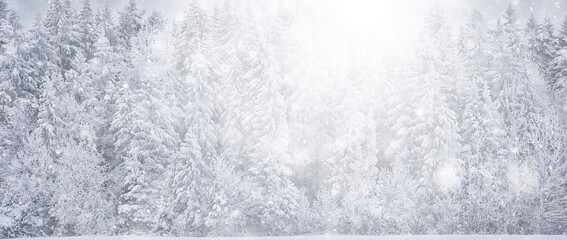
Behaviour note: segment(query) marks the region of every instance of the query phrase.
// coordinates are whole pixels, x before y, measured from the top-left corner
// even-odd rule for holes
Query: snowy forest
[[[547,18],[532,17],[521,23],[512,3],[494,24],[486,19],[481,11],[472,11],[462,23],[449,22],[443,9],[431,5],[414,47],[405,49],[406,54],[398,54],[378,47],[371,40],[359,44],[329,33],[326,14],[299,1],[264,1],[254,5],[232,0],[219,1],[210,9],[204,9],[197,0],[188,3],[182,21],[172,21],[158,12],[143,11],[135,0],[118,9],[96,8],[87,0],[71,4],[70,0],[49,0],[49,7],[27,28],[5,0],[0,0],[0,238],[87,235],[233,236],[260,236],[314,234],[394,235],[409,234],[567,234],[567,18],[560,25]]]

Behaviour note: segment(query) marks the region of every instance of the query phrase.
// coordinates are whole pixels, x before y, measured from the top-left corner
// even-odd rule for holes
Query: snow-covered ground
[[[42,238],[33,238],[39,240],[172,240],[192,239],[223,240],[231,239],[246,240],[478,240],[558,240],[563,240],[567,239],[567,236],[531,235],[434,235],[412,236],[407,235],[401,236],[366,236],[344,235],[327,236],[321,235],[308,235],[304,236],[274,237],[253,237],[231,238],[186,238],[164,237],[132,236],[114,236],[110,237],[104,236],[88,236],[72,237],[58,238],[54,237]],[[28,238],[20,238],[23,239],[30,239]]]

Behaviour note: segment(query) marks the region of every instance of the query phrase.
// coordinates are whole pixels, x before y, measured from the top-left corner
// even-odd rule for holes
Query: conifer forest
[[[281,236],[312,234],[378,235],[473,234],[567,235],[567,16],[519,15],[516,0],[501,8],[494,20],[481,9],[469,11],[457,21],[441,4],[428,4],[421,16],[401,23],[401,17],[378,21],[366,13],[337,17],[326,6],[327,1],[247,0],[185,1],[178,17],[140,7],[142,0],[129,0],[120,5],[98,4],[99,0],[45,0],[45,7],[27,24],[12,7],[15,0],[0,0],[0,238],[94,235],[131,235],[196,237]],[[359,14],[358,27],[368,20],[382,31],[371,35],[348,25]],[[399,33],[415,32],[415,38],[399,38]],[[386,16],[389,10],[385,6],[376,15]]]

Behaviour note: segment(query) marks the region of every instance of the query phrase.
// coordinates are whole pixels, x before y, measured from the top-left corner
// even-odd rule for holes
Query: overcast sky
[[[556,23],[559,23],[567,13],[567,0],[433,0],[439,2],[439,5],[446,11],[453,21],[460,22],[463,16],[468,16],[471,10],[475,8],[481,11],[487,16],[489,20],[494,21],[510,3],[515,5],[523,19],[533,13],[539,18],[545,15],[553,18]],[[148,11],[157,10],[163,13],[167,18],[172,19],[180,18],[182,16],[187,4],[188,0],[137,0],[140,6]],[[44,14],[48,5],[48,0],[7,0],[11,8],[16,10],[22,18],[23,25],[27,26],[32,23],[34,17],[38,12]],[[113,9],[121,10],[129,0],[90,0],[95,8],[102,8],[108,3]],[[407,2],[408,6],[423,1],[421,0],[385,0],[388,1],[400,1]],[[202,0],[203,6],[211,5],[217,0]],[[72,0],[74,6],[79,8],[82,3],[82,0]],[[313,1],[318,4],[326,4],[328,0]],[[267,1],[265,0],[249,0],[252,1]],[[383,0],[374,0],[377,1],[385,1]]]

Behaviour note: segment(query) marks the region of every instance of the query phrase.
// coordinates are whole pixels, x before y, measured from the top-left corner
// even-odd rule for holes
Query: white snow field
[[[57,237],[35,238],[30,238],[36,240],[194,240],[229,240],[233,239],[238,240],[478,240],[559,240],[563,240],[567,239],[567,235],[562,236],[556,235],[420,235],[382,236],[368,236],[346,235],[334,235],[330,236],[322,235],[303,235],[301,236],[264,237],[240,237],[236,238],[224,237],[199,238],[179,237],[161,237],[139,236],[89,236],[67,237]],[[12,240],[25,239],[31,239],[29,238],[20,238]]]

